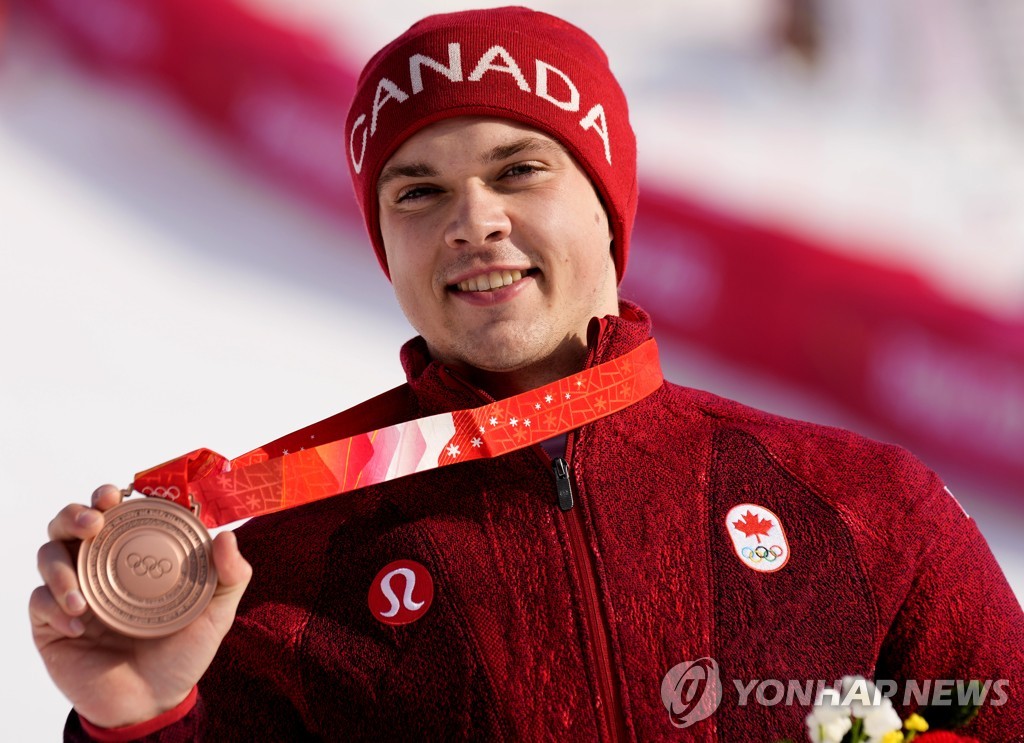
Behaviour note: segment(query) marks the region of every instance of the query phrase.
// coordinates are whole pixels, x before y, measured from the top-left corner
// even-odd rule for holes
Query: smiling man
[[[288,458],[328,430],[339,439],[374,430],[361,450],[351,442],[341,458],[366,457],[359,491],[253,519],[212,542],[218,590],[200,618],[162,638],[130,639],[111,629],[86,604],[73,566],[79,540],[96,536],[121,494],[110,485],[95,491],[92,506],[68,505],[53,521],[38,560],[44,581],[30,601],[35,641],[52,677],[75,706],[66,730],[72,740],[224,740],[385,739],[765,741],[804,737],[808,689],[854,674],[873,678],[902,713],[936,700],[926,690],[979,679],[991,692],[967,732],[983,740],[1019,740],[1024,718],[1017,685],[1024,676],[1024,616],[981,536],[937,477],[906,452],[841,431],[783,419],[662,380],[649,319],[639,306],[618,298],[637,201],[635,142],[624,97],[597,42],[563,20],[519,7],[430,16],[372,58],[362,75],[342,138],[372,245],[417,336],[401,349],[408,384],[258,450],[269,461]]]
[[[378,182],[379,226],[395,293],[408,319],[425,340],[432,357],[464,372],[468,378],[494,394],[506,395],[530,389],[580,370],[587,352],[586,331],[592,318],[618,314],[617,283],[611,248],[612,237],[605,211],[586,173],[557,141],[523,125],[495,118],[459,117],[432,124],[406,140],[390,159]]]

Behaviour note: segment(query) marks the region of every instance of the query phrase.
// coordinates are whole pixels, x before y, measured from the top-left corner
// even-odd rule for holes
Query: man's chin
[[[458,360],[461,365],[465,365],[477,370],[493,374],[510,374],[530,367],[535,363],[534,359],[525,357],[521,354],[504,352],[497,350],[491,353],[479,353],[465,354]]]
[[[547,355],[540,349],[533,349],[520,334],[506,337],[489,337],[485,339],[477,338],[460,345],[433,352],[434,357],[456,367],[463,366],[493,374],[507,374],[522,370],[544,361]]]
[[[511,337],[503,338],[488,337],[485,341],[479,339],[475,342],[448,349],[449,353],[440,356],[435,353],[433,357],[456,368],[464,368],[469,378],[482,381],[487,379],[501,387],[516,388],[520,391],[545,384],[553,378],[557,378],[578,370],[586,355],[586,347],[563,343],[551,345],[532,339],[523,331]]]

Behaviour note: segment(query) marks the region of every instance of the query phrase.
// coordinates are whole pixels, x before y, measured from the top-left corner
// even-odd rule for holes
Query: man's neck
[[[587,362],[588,352],[587,346],[578,339],[574,342],[568,342],[561,347],[557,353],[523,367],[508,371],[499,371],[482,369],[465,364],[450,363],[450,365],[475,386],[491,395],[495,399],[500,399],[544,386],[562,378],[578,372],[584,368]]]

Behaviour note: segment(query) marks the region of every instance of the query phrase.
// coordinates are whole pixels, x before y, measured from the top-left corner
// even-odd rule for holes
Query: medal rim
[[[205,526],[195,515],[186,509],[169,501],[155,498],[142,498],[133,500],[125,500],[103,513],[107,522],[99,534],[82,542],[78,555],[77,568],[79,583],[88,604],[94,615],[107,627],[123,635],[138,639],[150,639],[168,636],[180,630],[196,619],[210,602],[218,582],[212,559],[212,538]],[[125,512],[145,510],[163,510],[183,520],[194,530],[205,553],[207,561],[206,579],[192,605],[179,615],[166,621],[135,623],[113,615],[104,602],[118,603],[110,600],[108,592],[98,586],[96,578],[89,574],[88,564],[93,546],[110,527],[112,517],[122,517]],[[170,535],[175,529],[158,523],[147,523],[146,527],[165,531]],[[121,597],[122,608],[130,610],[135,608]],[[108,563],[101,568],[107,571],[111,569]],[[128,532],[134,527],[129,525]]]

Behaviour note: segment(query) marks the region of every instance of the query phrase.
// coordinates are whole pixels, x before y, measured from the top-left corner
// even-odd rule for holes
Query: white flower
[[[842,703],[842,695],[835,688],[823,688],[818,692],[813,709],[806,719],[808,735],[812,743],[840,743],[844,735],[851,729],[852,723],[849,706]]]
[[[880,704],[884,699],[873,683],[859,676],[853,677],[847,676],[842,679],[843,694],[842,698],[845,703],[849,705],[852,715],[856,718],[864,718],[872,709]]]
[[[834,688],[823,688],[817,694],[813,709],[808,718],[813,718],[822,722],[830,722],[836,718],[850,718],[850,709],[848,705],[842,704],[842,696]]]
[[[902,722],[889,699],[885,698],[882,703],[869,709],[864,717],[863,731],[868,736],[867,743],[881,743],[884,736],[888,733],[901,730]]]
[[[856,682],[864,680],[864,677],[857,675],[858,676],[846,675],[841,680],[841,689],[844,695],[847,694]]]
[[[874,684],[859,676],[847,676],[842,679],[839,690],[832,688],[825,688],[819,691],[812,711],[806,719],[809,738],[814,743],[841,743],[842,738],[852,729],[854,720],[860,720],[862,736],[857,739],[866,743],[881,743],[885,735],[902,729],[902,722],[889,699],[883,696]]]
[[[883,696],[873,683],[859,676],[847,676],[842,679],[843,701],[848,704],[852,715],[863,720],[863,732],[867,737],[867,743],[880,743],[883,737],[888,733],[901,730],[902,722],[889,699]]]
[[[835,717],[827,722],[817,719],[813,713],[808,716],[806,721],[809,737],[812,743],[841,743],[843,736],[851,729],[852,721],[848,714],[842,717]]]

